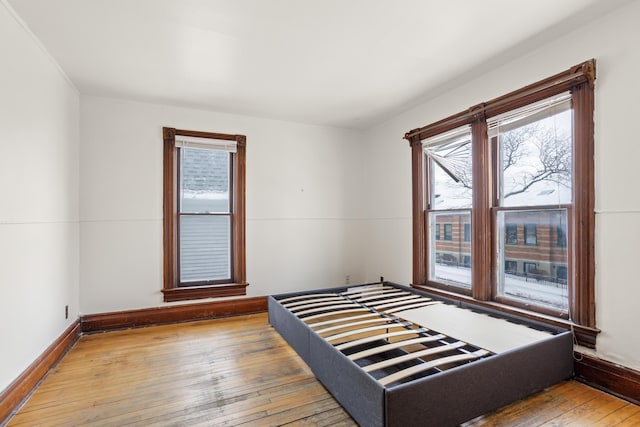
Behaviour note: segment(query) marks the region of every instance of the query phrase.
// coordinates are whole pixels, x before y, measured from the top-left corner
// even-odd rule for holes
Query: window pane
[[[218,216],[208,215],[181,215],[180,220],[180,282],[192,282],[230,279],[230,217],[225,215]]]
[[[556,233],[556,245],[559,247],[566,247],[567,245],[566,228],[566,224],[560,224],[557,226]]]
[[[566,234],[558,234],[559,229],[566,230],[567,209],[546,209],[536,210],[498,211],[499,246],[498,263],[500,267],[498,281],[498,295],[521,300],[534,305],[551,307],[556,309],[567,310],[568,304],[567,277],[567,263],[568,257],[566,239]]]
[[[508,244],[512,244],[517,245],[518,243],[518,231],[517,224],[507,223],[505,226],[505,243]]]
[[[536,224],[525,224],[524,227],[524,237],[525,245],[528,245],[533,246],[537,245],[537,229]]]
[[[470,239],[471,233],[470,212],[466,211],[430,212],[429,217],[430,234],[432,238],[429,247],[431,264],[429,270],[430,280],[467,288],[471,288],[471,246]],[[436,231],[441,227],[443,231],[438,241],[436,237]]]
[[[180,192],[180,212],[195,213],[230,213],[230,153],[223,151],[208,149],[180,148],[181,169]]]
[[[444,226],[444,240],[447,241],[452,241],[453,239],[453,225],[450,223],[445,223]]]
[[[431,198],[430,202],[432,210],[470,208],[472,204],[472,191],[471,135],[469,126],[465,126],[446,134],[427,139],[423,143],[424,151],[430,161],[432,174],[431,181]]]
[[[500,183],[500,205],[505,207],[567,204],[571,204],[572,168],[572,114],[569,108],[569,101],[561,97],[561,101],[549,100],[526,107],[520,112],[511,112],[505,117],[492,119],[490,135],[498,137],[501,170]]]

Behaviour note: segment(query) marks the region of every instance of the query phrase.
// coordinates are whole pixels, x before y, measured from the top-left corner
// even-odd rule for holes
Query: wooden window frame
[[[246,144],[246,136],[195,131],[163,127],[163,239],[164,267],[164,282],[162,291],[165,302],[179,301],[218,297],[241,296],[246,295],[246,265],[245,242]],[[179,286],[178,251],[178,190],[177,185],[178,161],[175,140],[177,135],[191,137],[206,138],[236,142],[236,152],[231,155],[232,192],[231,197],[231,280],[224,283],[207,284],[194,286]]]
[[[594,242],[595,224],[594,201],[594,85],[596,77],[596,60],[591,59],[550,77],[489,101],[477,105],[432,124],[407,132],[404,137],[410,143],[412,175],[412,226],[413,230],[412,255],[412,286],[461,301],[471,302],[504,312],[519,314],[528,318],[571,328],[574,332],[577,344],[595,349],[597,330],[595,323],[595,257]],[[493,249],[495,242],[492,210],[495,206],[496,184],[491,172],[492,164],[496,164],[495,151],[490,148],[486,119],[570,90],[574,121],[573,130],[573,194],[567,229],[569,269],[569,309],[565,319],[557,313],[546,313],[496,301]],[[427,162],[422,147],[422,140],[455,129],[464,125],[471,125],[473,169],[473,207],[471,211],[472,235],[472,289],[469,295],[430,281],[428,273],[429,257],[426,218],[428,178],[425,172]],[[493,236],[487,239],[476,236]]]

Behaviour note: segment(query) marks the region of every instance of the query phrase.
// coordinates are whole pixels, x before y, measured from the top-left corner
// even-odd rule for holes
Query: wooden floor
[[[255,315],[170,325],[84,336],[47,377],[27,402],[9,422],[8,426],[153,426],[350,426],[357,425],[315,378],[298,356],[268,324],[266,314]],[[510,406],[468,422],[464,426],[635,426],[640,425],[640,407],[598,391],[574,381],[567,381]]]

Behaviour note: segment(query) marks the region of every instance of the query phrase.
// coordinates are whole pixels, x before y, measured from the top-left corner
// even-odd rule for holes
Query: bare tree
[[[558,134],[556,129],[543,126],[538,123],[533,123],[500,134],[500,144],[503,178],[510,177],[509,182],[503,182],[503,188],[508,189],[502,197],[506,198],[523,193],[537,183],[544,181],[552,181],[562,185],[570,186],[571,176],[571,136],[562,133]],[[427,155],[453,180],[447,183],[445,187],[471,189],[472,185],[470,142],[466,144],[458,144],[452,150],[449,146],[433,150],[427,150]]]
[[[503,156],[502,167],[504,171],[517,164],[521,159],[529,154],[526,148],[526,142],[531,138],[533,133],[529,127],[524,127],[513,131],[503,134],[501,138],[501,145]]]
[[[509,184],[510,190],[503,195],[504,199],[525,192],[535,184],[544,181],[552,181],[562,185],[569,185],[571,177],[571,140],[569,135],[557,135],[555,129],[542,127],[536,123],[501,134],[502,164],[503,174],[511,168],[516,168],[520,169]],[[525,162],[529,167],[522,167]]]

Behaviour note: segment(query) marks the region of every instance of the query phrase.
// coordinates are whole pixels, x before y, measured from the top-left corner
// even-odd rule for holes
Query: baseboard
[[[575,379],[579,381],[612,394],[636,404],[640,405],[640,371],[638,371],[625,367],[607,361],[583,354],[578,354],[578,359],[575,363]]]
[[[17,378],[0,394],[0,426],[31,392],[50,370],[74,344],[80,336],[80,323],[77,319]]]
[[[249,314],[268,311],[267,297],[253,297],[221,301],[178,305],[145,309],[87,315],[83,316],[70,325],[33,363],[0,394],[0,425],[2,425],[32,391],[50,370],[75,343],[82,333],[88,333],[186,321],[198,320],[235,315]]]
[[[190,304],[117,312],[86,315],[71,324],[33,363],[0,394],[0,426],[31,392],[47,373],[62,357],[84,332],[95,332],[186,321],[263,312],[267,310],[267,297],[252,297],[232,300]],[[600,359],[583,354],[578,354],[579,358],[575,363],[575,379],[582,382],[615,395],[636,404],[640,404],[640,372]]]
[[[154,325],[206,319],[225,316],[249,314],[268,311],[267,297],[252,297],[202,303],[186,304],[125,311],[85,315],[81,317],[81,327],[82,333],[90,333]]]

